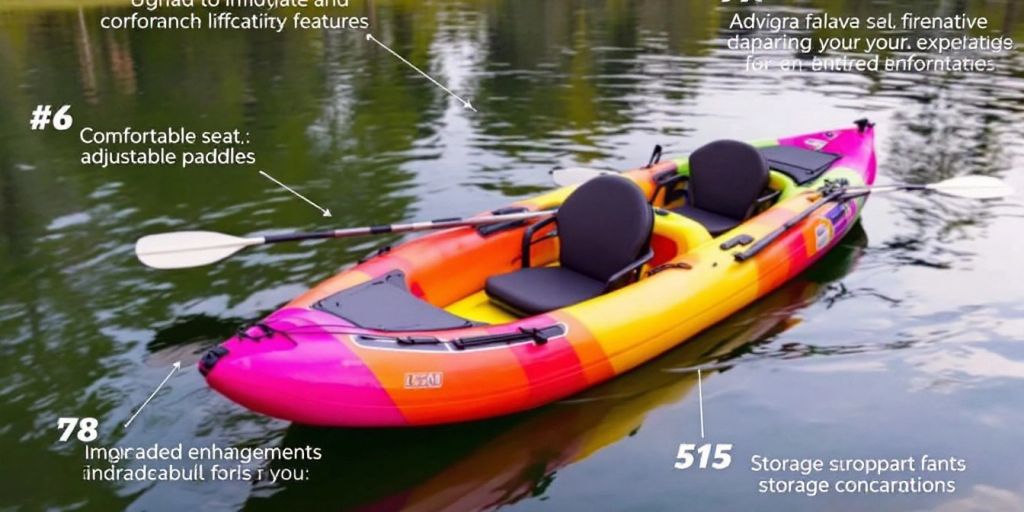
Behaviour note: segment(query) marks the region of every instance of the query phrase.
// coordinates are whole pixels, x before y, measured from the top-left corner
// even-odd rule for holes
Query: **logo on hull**
[[[812,256],[826,248],[832,240],[834,236],[833,225],[827,218],[819,218],[811,225],[809,230],[805,231],[805,245],[807,249],[807,256]]]
[[[426,389],[441,388],[443,385],[443,372],[414,372],[405,374],[404,383],[404,388],[409,389]]]
[[[824,249],[831,239],[831,226],[826,223],[821,223],[815,227],[816,250],[820,251],[820,250]]]

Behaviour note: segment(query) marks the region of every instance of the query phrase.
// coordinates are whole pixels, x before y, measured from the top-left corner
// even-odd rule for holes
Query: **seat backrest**
[[[738,220],[745,220],[756,201],[769,182],[769,166],[760,152],[752,146],[742,142],[730,140],[719,140],[705,145],[692,153],[689,159],[690,178],[689,185],[689,195],[692,206]]]
[[[556,214],[558,234],[560,243],[560,262],[562,266],[597,280],[604,281],[634,262],[648,250],[654,221],[652,208],[640,188],[630,180],[617,176],[601,176],[588,181],[577,188],[565,201]]]

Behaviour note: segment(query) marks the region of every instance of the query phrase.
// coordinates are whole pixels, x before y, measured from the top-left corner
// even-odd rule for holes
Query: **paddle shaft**
[[[824,205],[829,202],[840,198],[848,192],[843,186],[829,192],[825,193],[816,201],[778,228],[774,230],[760,239],[745,250],[734,255],[735,259],[740,262],[745,261],[755,256],[795,226],[806,219],[812,214]]]
[[[735,254],[735,260],[742,262],[753,257],[789,230],[804,220],[827,202],[835,200],[846,201],[870,194],[897,191],[930,191],[953,196],[980,199],[988,199],[1006,196],[1012,193],[1012,189],[996,178],[980,176],[964,176],[928,184],[911,184],[901,183],[877,186],[858,186],[854,187],[842,186],[831,188],[826,186],[822,196],[810,206],[745,250]]]
[[[403,233],[471,226],[485,225],[506,222],[516,222],[529,220],[552,215],[554,210],[463,218],[451,218],[403,224],[380,225],[329,230],[314,232],[293,233],[277,235],[269,235],[262,237],[262,243],[267,244],[310,240],[346,238],[380,234]]]
[[[863,186],[849,187],[847,190],[852,193],[880,193],[898,191],[924,191],[943,192],[933,188],[936,184],[910,184],[899,183],[895,184],[874,186]],[[971,188],[969,187],[955,187],[958,188]]]

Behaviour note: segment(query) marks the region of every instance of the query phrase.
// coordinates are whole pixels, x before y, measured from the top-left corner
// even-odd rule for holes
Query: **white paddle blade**
[[[209,231],[186,231],[179,232],[149,235],[138,240],[135,249],[138,259],[147,266],[157,269],[177,269],[197,267],[214,263],[222,260],[249,246],[263,244],[264,238],[242,238]]]
[[[1000,179],[994,177],[973,175],[954,178],[927,186],[927,189],[951,196],[974,199],[993,199],[1011,196],[1015,192],[1010,186]]]
[[[611,171],[580,167],[572,167],[574,168],[556,169],[551,171],[552,178],[555,184],[561,187],[576,185],[586,182],[600,176],[618,174]]]

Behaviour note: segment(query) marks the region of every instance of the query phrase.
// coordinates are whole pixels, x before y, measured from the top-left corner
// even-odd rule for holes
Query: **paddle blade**
[[[1010,196],[1014,193],[1013,189],[1003,181],[994,176],[969,176],[957,177],[927,186],[927,189],[951,196],[974,199],[992,199]]]
[[[222,260],[249,246],[264,243],[264,238],[241,238],[214,232],[200,231],[185,231],[150,235],[140,238],[135,247],[136,255],[141,262],[147,266],[158,269],[176,269],[197,267],[214,263]]]
[[[561,187],[581,184],[603,175],[618,174],[611,171],[580,167],[557,169],[551,171],[552,178],[555,184]]]

